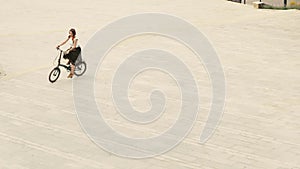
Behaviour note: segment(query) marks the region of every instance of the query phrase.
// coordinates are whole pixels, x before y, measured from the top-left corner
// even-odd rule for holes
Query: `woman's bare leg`
[[[71,74],[74,75],[75,66],[72,64],[71,65]]]
[[[71,66],[71,71],[69,75],[68,74],[68,78],[72,78],[74,74],[75,67],[72,63]]]

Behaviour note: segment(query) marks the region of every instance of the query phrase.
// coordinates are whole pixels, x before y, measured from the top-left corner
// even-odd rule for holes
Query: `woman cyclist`
[[[67,39],[56,47],[57,48],[58,48],[63,45],[69,42],[70,46],[69,49],[67,49],[64,53],[63,59],[69,59],[68,64],[71,64],[71,71],[69,75],[68,74],[68,78],[72,78],[74,74],[75,67],[75,63],[81,51],[81,49],[78,43],[78,38],[76,38],[76,32],[73,28],[69,30],[69,35]]]

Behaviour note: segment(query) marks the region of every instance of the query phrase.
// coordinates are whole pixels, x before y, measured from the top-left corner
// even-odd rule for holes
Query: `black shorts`
[[[70,63],[73,65],[75,65],[75,63],[81,51],[81,48],[79,47],[77,47],[71,51],[67,54],[66,54],[62,57],[65,59],[69,59]]]

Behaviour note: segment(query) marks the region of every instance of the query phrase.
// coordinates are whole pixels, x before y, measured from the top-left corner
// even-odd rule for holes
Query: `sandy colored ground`
[[[0,79],[0,169],[110,169],[181,169],[185,168],[204,169],[298,169],[300,165],[300,115],[300,81],[299,76],[300,68],[299,49],[300,39],[300,12],[295,10],[277,11],[267,10],[257,10],[250,6],[219,0],[172,0],[116,0],[106,1],[86,0],[60,1],[56,0],[46,1],[37,0],[25,1],[8,1],[0,0],[0,58],[0,64],[7,75]],[[104,115],[115,129],[128,135],[144,137],[152,136],[171,125],[168,120],[175,120],[171,113],[177,111],[176,100],[178,89],[174,88],[170,79],[158,73],[156,77],[161,80],[159,85],[170,97],[165,119],[152,126],[136,126],[120,118],[113,106],[108,88],[113,73],[121,58],[141,48],[158,47],[173,50],[189,65],[199,84],[199,94],[202,100],[198,119],[192,131],[182,143],[171,151],[157,157],[140,160],[129,159],[116,156],[99,148],[83,132],[77,119],[72,97],[72,81],[66,78],[67,74],[64,70],[59,80],[53,84],[48,83],[48,74],[53,67],[53,61],[57,53],[54,47],[65,38],[70,27],[74,27],[78,30],[81,46],[85,45],[90,37],[100,28],[121,17],[144,12],[162,12],[180,17],[191,23],[203,32],[216,49],[224,68],[227,86],[226,105],[222,120],[215,133],[205,145],[198,144],[199,135],[205,123],[211,99],[209,78],[202,64],[195,61],[195,56],[181,45],[161,37],[145,36],[129,39],[117,46],[105,59],[96,80],[97,89],[96,94],[97,101],[104,109]],[[137,109],[144,110],[150,107],[145,99],[150,85],[136,82],[132,86],[131,95],[133,104]],[[154,74],[149,73],[137,79],[144,82]],[[90,78],[84,76],[80,79]]]
[[[0,77],[2,77],[6,75],[5,71],[4,70],[0,64]]]

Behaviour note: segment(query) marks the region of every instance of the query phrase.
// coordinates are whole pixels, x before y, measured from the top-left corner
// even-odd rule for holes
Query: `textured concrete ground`
[[[204,1],[200,0],[175,0],[171,1],[159,0],[122,0],[101,1],[89,0],[57,1],[5,1],[1,0],[0,11],[0,64],[7,75],[0,77],[0,169],[90,169],[97,168],[110,169],[180,169],[184,168],[219,169],[296,169],[300,167],[300,118],[299,114],[300,106],[300,61],[299,57],[300,49],[300,12],[295,10],[280,11],[264,10],[257,10],[250,6],[219,0]],[[139,110],[149,109],[149,104],[145,97],[152,86],[160,86],[169,97],[164,117],[153,124],[138,126],[121,118],[114,108],[108,88],[116,67],[125,56],[133,52],[144,48],[155,47],[174,51],[190,68],[199,84],[199,93],[201,101],[199,115],[191,132],[184,141],[171,151],[157,157],[137,160],[119,157],[103,150],[94,144],[82,130],[76,116],[72,95],[72,82],[64,71],[58,81],[52,84],[48,82],[48,74],[52,68],[56,53],[55,46],[66,37],[69,27],[77,27],[82,47],[86,44],[89,38],[100,28],[121,17],[144,12],[162,12],[180,17],[194,25],[205,34],[216,50],[223,66],[226,78],[226,105],[222,119],[213,136],[204,144],[198,144],[198,139],[207,117],[211,99],[211,89],[208,76],[201,62],[196,60],[194,54],[183,46],[167,38],[148,35],[129,39],[116,46],[104,60],[96,79],[96,96],[98,104],[104,109],[104,116],[113,128],[129,136],[147,137],[156,135],[170,126],[176,117],[178,90],[172,80],[164,74],[149,72],[136,79],[130,90],[132,105]],[[83,76],[82,80],[91,77]]]

